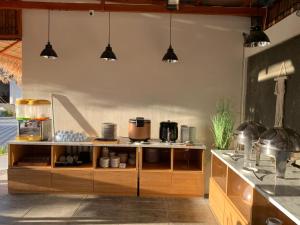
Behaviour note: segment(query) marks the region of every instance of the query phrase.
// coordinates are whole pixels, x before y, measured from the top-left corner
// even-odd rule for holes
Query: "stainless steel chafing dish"
[[[287,161],[293,152],[300,152],[300,135],[292,129],[279,127],[274,127],[264,132],[260,137],[256,145],[256,165],[259,165],[260,155],[263,154],[273,158],[276,164],[276,176],[279,177],[284,178],[287,165]]]
[[[235,141],[239,144],[244,145],[258,140],[260,136],[266,129],[262,124],[253,121],[249,121],[243,123],[236,129],[234,133]]]
[[[236,129],[234,133],[234,137],[236,148],[236,150],[243,150],[244,152],[244,167],[249,167],[248,162],[250,160],[250,156],[252,152],[252,148],[254,143],[258,140],[260,136],[266,129],[262,124],[252,121],[248,121],[243,123]]]

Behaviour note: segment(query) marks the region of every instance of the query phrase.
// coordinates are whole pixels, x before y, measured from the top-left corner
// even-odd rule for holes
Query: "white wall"
[[[117,122],[119,135],[127,137],[127,129],[128,119],[137,116],[143,116],[152,120],[152,138],[158,138],[159,121],[171,120],[198,127],[198,139],[207,144],[211,144],[210,123],[210,117],[214,112],[216,102],[222,98],[228,98],[232,101],[238,116],[240,108],[242,77],[242,37],[241,33],[249,30],[249,19],[236,17],[188,15],[174,15],[173,30],[173,46],[180,60],[178,64],[164,64],[161,60],[168,46],[169,23],[167,14],[145,14],[111,13],[112,47],[120,61],[112,62],[102,62],[99,58],[107,43],[107,13],[98,13],[93,17],[89,16],[87,12],[71,12],[55,11],[52,16],[51,41],[60,59],[52,61],[38,57],[46,42],[47,34],[47,11],[23,11],[23,96],[33,98],[49,98],[51,92],[59,95],[60,101],[55,100],[55,109],[56,129],[74,129],[80,131],[84,130],[93,135],[94,131],[100,132],[101,122]],[[61,101],[67,107],[62,106]]]

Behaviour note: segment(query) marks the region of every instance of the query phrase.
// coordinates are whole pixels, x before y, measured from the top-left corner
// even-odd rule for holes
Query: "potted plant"
[[[233,133],[234,121],[234,116],[232,111],[230,102],[226,100],[222,100],[217,103],[216,110],[216,114],[212,116],[211,120],[212,124],[212,130],[214,141],[214,147],[221,150],[228,149],[230,145],[231,139]]]

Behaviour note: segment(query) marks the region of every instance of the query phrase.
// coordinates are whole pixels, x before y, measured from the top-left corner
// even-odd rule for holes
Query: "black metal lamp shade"
[[[258,25],[256,26],[251,27],[250,34],[245,37],[244,47],[262,47],[266,46],[270,44],[270,40],[268,36],[263,31],[261,26]]]
[[[43,51],[41,52],[40,56],[45,58],[52,59],[56,59],[58,57],[55,51],[52,47],[51,43],[49,42],[48,42],[45,47]]]
[[[169,63],[176,63],[178,62],[178,58],[174,51],[174,50],[171,45],[170,45],[168,49],[166,54],[164,56],[162,60],[163,61]]]
[[[108,61],[115,61],[117,60],[116,56],[112,50],[112,46],[111,48],[110,44],[108,44],[105,50],[101,55],[100,58],[105,60]]]

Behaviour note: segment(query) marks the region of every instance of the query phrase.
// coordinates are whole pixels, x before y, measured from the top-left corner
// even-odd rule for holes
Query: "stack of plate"
[[[108,168],[110,163],[110,159],[107,157],[102,157],[101,156],[100,161],[99,163],[100,167],[104,168]]]
[[[101,127],[102,131],[101,129],[102,138],[109,140],[113,140],[116,139],[117,135],[116,136],[116,131],[117,125],[112,123],[102,123],[102,129]]]
[[[120,157],[116,156],[114,156],[110,158],[110,166],[113,168],[119,168],[120,164]]]
[[[128,154],[126,153],[119,153],[118,155],[120,158],[120,162],[123,163],[127,163],[128,158]]]

